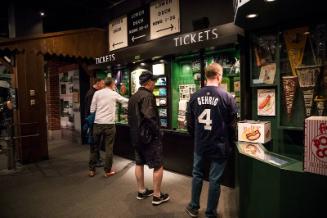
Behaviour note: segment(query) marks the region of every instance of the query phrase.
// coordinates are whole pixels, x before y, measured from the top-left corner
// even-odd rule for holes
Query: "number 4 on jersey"
[[[204,127],[205,130],[211,130],[212,128],[211,111],[210,109],[204,109],[204,110],[198,117],[198,122],[204,124],[205,124]]]

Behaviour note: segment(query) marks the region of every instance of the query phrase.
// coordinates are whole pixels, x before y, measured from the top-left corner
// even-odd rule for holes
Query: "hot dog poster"
[[[275,89],[258,89],[257,92],[257,115],[260,116],[274,116],[276,115],[276,111],[275,100],[276,100],[275,95]]]
[[[304,171],[318,174],[323,175],[327,175],[327,116],[311,116],[305,120],[305,144],[304,167]]]

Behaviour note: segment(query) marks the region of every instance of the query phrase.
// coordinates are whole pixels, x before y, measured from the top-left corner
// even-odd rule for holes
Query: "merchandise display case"
[[[171,80],[172,98],[171,97],[172,105],[172,128],[181,131],[186,131],[186,114],[187,104],[189,101],[192,94],[201,88],[201,61],[199,55],[189,55],[191,56],[180,57],[176,58],[173,64],[173,68],[171,76]]]
[[[112,77],[115,81],[117,90],[116,91],[122,96],[128,98],[130,97],[130,76],[129,71],[127,67],[116,67],[118,68],[114,68],[112,72]],[[118,104],[117,107],[116,119],[116,123],[125,124],[129,123],[128,122],[127,115],[127,109],[125,108],[120,104]]]
[[[259,143],[243,142],[238,142],[237,145],[238,151],[243,154],[252,158],[256,159],[265,163],[267,163],[277,167],[284,167],[288,165],[296,162],[296,160],[283,156],[277,154],[272,152],[269,152],[263,145]]]
[[[236,48],[231,48],[227,49],[206,51],[204,52],[186,56],[176,57],[173,64],[173,68],[171,78],[172,86],[171,84],[172,92],[172,128],[181,131],[186,131],[186,118],[185,116],[187,105],[192,94],[201,88],[205,83],[205,78],[204,73],[205,67],[214,62],[219,63],[223,68],[223,79],[221,87],[234,96],[238,106],[239,111],[240,113],[240,51]]]
[[[236,48],[228,48],[220,50],[213,51],[209,51],[205,53],[205,66],[211,63],[215,62],[220,64],[223,68],[223,78],[222,82],[220,86],[232,95],[235,99],[237,105],[238,111],[238,117],[240,117],[241,99],[240,91],[241,89],[240,75],[241,71],[240,66],[240,50]]]
[[[167,61],[162,59],[158,62],[152,61],[147,63],[143,62],[135,65],[131,68],[133,69],[130,74],[130,85],[131,91],[127,97],[129,97],[137,92],[138,88],[141,87],[139,81],[139,77],[144,70],[150,70],[154,75],[158,77],[153,92],[156,100],[156,104],[158,108],[159,118],[160,127],[165,129],[170,127],[169,118],[169,103],[168,99],[169,95],[169,65]]]
[[[273,143],[272,150],[276,153],[301,160],[303,160],[303,140],[304,136],[303,131],[305,118],[318,115],[322,116],[326,115],[327,88],[326,77],[327,79],[326,66],[324,62],[325,56],[325,40],[322,36],[327,27],[323,25],[312,25],[276,31],[256,33],[251,35],[250,39],[250,55],[251,59],[250,64],[250,85],[252,88],[252,119],[257,120],[270,121],[272,124],[272,133]]]

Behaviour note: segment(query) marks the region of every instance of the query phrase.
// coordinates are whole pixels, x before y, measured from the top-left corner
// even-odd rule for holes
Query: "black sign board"
[[[129,46],[137,44],[147,42],[150,38],[150,21],[149,8],[147,5],[146,7],[139,9],[136,10],[129,14],[128,15],[128,44]]]

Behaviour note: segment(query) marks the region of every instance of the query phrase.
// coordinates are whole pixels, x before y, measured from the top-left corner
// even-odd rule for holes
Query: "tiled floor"
[[[154,208],[151,203],[151,199],[140,200],[136,200],[136,187],[134,175],[134,163],[130,160],[115,156],[114,161],[114,168],[118,171],[117,175],[106,179],[103,176],[102,170],[98,169],[98,174],[93,178],[87,177],[88,147],[61,140],[49,142],[49,148],[50,160],[24,166],[19,169],[17,173],[11,174],[4,173],[4,155],[0,156],[0,218],[11,217],[38,217],[42,218],[59,217],[100,217],[127,218],[132,217],[141,218],[160,218],[162,217],[177,218],[189,217],[185,214],[184,209],[190,198],[191,178],[171,172],[165,171],[163,182],[163,191],[170,193],[171,199],[168,203]],[[223,187],[219,208],[219,212],[223,218],[236,218],[236,209],[235,190]],[[205,206],[208,185],[205,181],[201,199],[202,207],[206,207]],[[151,171],[146,168],[146,185],[151,188],[152,180],[152,176]],[[202,208],[199,217],[204,217],[204,209]]]

